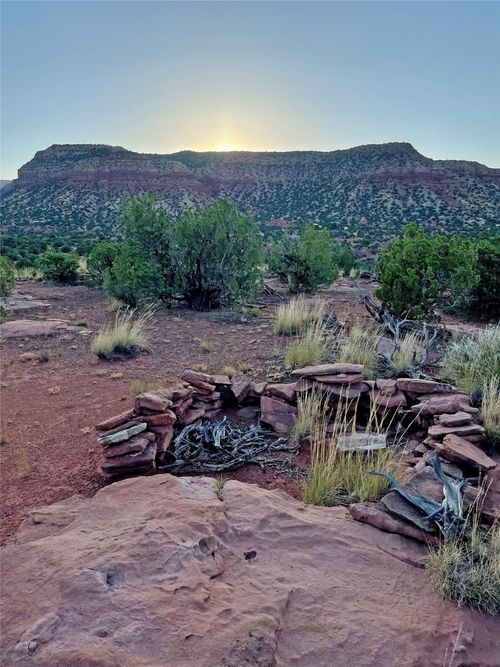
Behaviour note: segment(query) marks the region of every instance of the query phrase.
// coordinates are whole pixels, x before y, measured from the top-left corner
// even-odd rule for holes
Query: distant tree
[[[190,307],[200,310],[208,309],[231,303],[242,298],[251,299],[257,294],[262,282],[262,241],[258,226],[250,215],[239,215],[234,205],[222,199],[207,207],[184,213],[177,222],[174,229],[175,243],[176,282],[178,288]]]
[[[87,265],[87,269],[93,283],[97,285],[102,285],[106,272],[110,270],[115,260],[120,247],[118,243],[116,243],[105,241],[101,241],[100,243],[96,244],[89,254]]]
[[[333,242],[332,247],[333,260],[335,265],[346,274],[349,274],[351,270],[355,268],[358,263],[350,245],[347,243],[341,243]]]
[[[329,285],[338,275],[338,268],[334,263],[331,239],[328,230],[315,228],[313,224],[307,224],[302,228],[298,239],[285,236],[270,246],[268,257],[269,269],[287,283],[291,292],[310,292],[322,285]]]
[[[76,279],[78,275],[79,259],[78,254],[70,252],[68,253],[50,250],[39,256],[38,263],[39,267],[45,279],[63,283],[73,283]]]
[[[380,285],[376,292],[376,296],[386,303],[397,314],[409,314],[413,317],[424,317],[434,312],[434,308],[438,307],[451,311],[460,311],[466,307],[473,289],[479,281],[477,263],[478,249],[473,241],[457,235],[450,236],[436,235],[429,233],[415,223],[406,224],[403,236],[393,240],[388,248],[379,255],[376,272]]]
[[[478,243],[478,259],[479,281],[473,289],[471,293],[471,300],[469,306],[469,312],[473,315],[485,319],[496,321],[500,320],[500,236],[481,239]]]
[[[15,285],[15,274],[13,266],[10,260],[6,257],[2,256],[0,259],[0,297],[5,298],[9,297],[12,292]]]

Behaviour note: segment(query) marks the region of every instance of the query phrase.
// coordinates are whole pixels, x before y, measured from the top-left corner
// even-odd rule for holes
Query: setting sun
[[[233,147],[224,145],[225,146],[221,146],[216,149],[217,152],[230,152],[234,150],[234,148]]]

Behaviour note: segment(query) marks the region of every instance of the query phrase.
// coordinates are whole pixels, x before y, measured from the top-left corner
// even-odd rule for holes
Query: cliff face
[[[187,208],[209,202],[220,195],[229,199],[242,210],[250,210],[261,223],[281,219],[300,224],[311,220],[332,228],[348,237],[369,229],[386,238],[398,232],[407,220],[417,220],[436,230],[474,232],[479,228],[493,228],[500,218],[500,171],[475,163],[456,161],[434,161],[419,154],[409,143],[392,143],[364,146],[336,152],[261,152],[201,153],[186,151],[168,155],[134,153],[122,148],[103,145],[55,145],[37,153],[34,158],[19,170],[17,179],[5,188],[2,194],[1,209],[4,228],[11,233],[68,231],[90,233],[98,229],[111,233],[115,230],[122,205],[128,196],[154,190],[168,214],[176,215]]]

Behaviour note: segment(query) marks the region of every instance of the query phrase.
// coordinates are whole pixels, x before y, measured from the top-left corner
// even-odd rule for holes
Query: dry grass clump
[[[496,524],[485,534],[481,534],[476,525],[473,529],[472,539],[468,540],[460,538],[440,544],[437,548],[433,549],[428,557],[426,567],[430,574],[432,584],[434,588],[441,596],[450,600],[460,606],[469,606],[487,614],[500,615],[500,525]]]
[[[205,363],[200,363],[192,365],[192,370],[196,371],[197,372],[208,373],[209,368],[207,364]]]
[[[487,435],[493,445],[500,445],[500,376],[491,378],[484,386],[483,390],[480,415]]]
[[[401,340],[399,350],[395,350],[392,360],[393,365],[396,371],[402,371],[419,363],[422,358],[423,347],[422,346],[422,339],[417,332],[409,332]]]
[[[102,328],[92,341],[91,346],[91,351],[102,359],[110,360],[116,358],[130,357],[149,350],[148,339],[148,324],[154,313],[153,309],[149,308],[138,317],[134,319],[135,311],[128,309],[122,312],[117,312],[114,325]]]
[[[287,304],[282,304],[277,308],[274,321],[273,330],[275,334],[293,335],[302,333],[311,326],[324,321],[327,313],[326,301],[320,299],[308,300],[302,295],[292,298]]]
[[[160,385],[157,383],[147,383],[139,379],[135,379],[131,381],[129,388],[129,393],[132,397],[136,397],[142,393],[149,391],[155,390],[160,388]]]
[[[340,352],[339,360],[346,363],[361,364],[364,366],[364,371],[369,374],[374,372],[377,363],[376,352],[376,346],[382,334],[382,329],[378,326],[370,323],[366,324],[356,323],[350,327],[347,343]]]
[[[328,419],[331,409],[327,404],[327,400],[323,392],[319,389],[313,389],[299,395],[297,401],[298,413],[292,431],[292,436],[298,439],[302,438],[308,435],[315,434],[317,429],[324,421]]]
[[[448,352],[448,358],[445,373],[451,380],[461,388],[468,392],[484,387],[491,380],[500,376],[500,323],[475,334],[463,336],[458,340],[451,343]]]
[[[237,373],[237,369],[233,366],[229,365],[225,365],[222,370],[222,373],[228,377],[231,378]]]
[[[344,436],[355,432],[356,410],[352,411],[352,404],[344,401],[338,403],[333,432],[329,434],[326,419],[318,425],[311,443],[311,469],[308,477],[303,484],[303,499],[305,503],[326,506],[378,500],[388,488],[388,482],[382,476],[370,474],[370,469],[385,472],[398,477],[402,470],[402,466],[394,445],[386,448],[367,452],[343,451],[337,448],[336,443],[340,436]],[[384,417],[371,410],[366,429],[367,433],[382,434],[387,427],[383,427]]]
[[[42,281],[43,276],[40,270],[34,267],[21,267],[19,268],[15,268],[15,276],[16,280],[35,280]]]
[[[298,368],[310,365],[319,364],[326,354],[327,350],[327,341],[325,328],[323,322],[316,322],[308,327],[305,333],[291,342],[285,353],[285,365],[289,368]]]

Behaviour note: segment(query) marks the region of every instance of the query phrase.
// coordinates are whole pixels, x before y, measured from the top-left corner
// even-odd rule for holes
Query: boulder
[[[295,423],[296,415],[292,414],[269,412],[270,413],[261,412],[260,417],[260,423],[270,427],[275,432],[279,434],[285,435],[290,433]]]
[[[226,479],[222,503],[217,495],[215,479],[161,475],[119,481],[98,491],[92,498],[74,497],[35,512],[1,552],[3,617],[0,650],[0,663],[9,667],[181,667],[266,667],[270,665],[311,667],[443,665],[444,656],[454,652],[454,666],[497,664],[500,647],[498,620],[441,599],[432,589],[429,574],[419,566],[428,551],[426,545],[354,520],[346,509],[307,506],[280,491],[266,491],[253,485]]]
[[[489,457],[479,448],[465,439],[454,434],[446,434],[442,443],[435,443],[434,448],[443,456],[451,461],[463,462],[476,468],[483,471],[491,470],[496,467],[496,462]]]
[[[336,363],[332,364],[325,364],[313,366],[309,366],[292,371],[291,375],[298,377],[309,377],[340,374],[358,374],[362,372],[363,366],[358,364],[340,363]]]
[[[231,384],[230,388],[232,393],[234,397],[238,403],[242,402],[249,394],[252,386],[252,382],[245,374],[241,373],[236,373],[231,379]]]
[[[251,387],[250,394],[255,397],[260,398],[260,396],[262,396],[265,391],[267,386],[267,382],[263,382],[257,383],[252,382]]]
[[[425,394],[449,394],[455,392],[456,390],[452,385],[435,381],[422,379],[410,379],[402,378],[397,380],[397,386],[400,391],[403,391],[418,395]]]
[[[283,399],[289,402],[293,402],[296,397],[296,390],[295,392],[296,383],[284,383],[280,384],[268,384],[265,392],[271,396]]]

